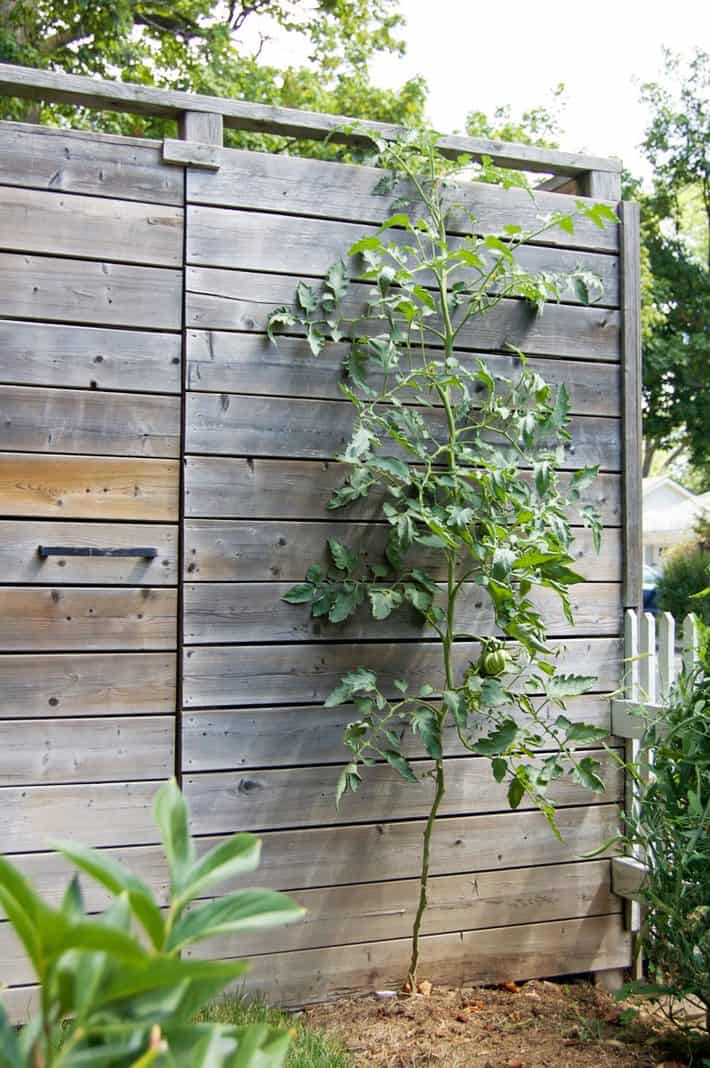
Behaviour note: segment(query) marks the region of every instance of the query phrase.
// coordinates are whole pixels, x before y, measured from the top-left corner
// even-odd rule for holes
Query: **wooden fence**
[[[292,1005],[397,982],[405,968],[428,790],[402,789],[389,767],[374,767],[362,795],[335,811],[333,799],[349,708],[323,710],[322,701],[341,672],[364,661],[385,678],[436,679],[437,648],[411,618],[395,616],[375,631],[364,616],[337,630],[285,605],[279,597],[316,557],[329,533],[378,551],[384,535],[365,502],[333,517],[323,506],[344,472],[336,457],[349,431],[350,408],[337,391],[338,346],[313,362],[304,339],[294,335],[272,349],[263,334],[269,311],[292,298],[298,277],[320,278],[354,238],[384,220],[388,203],[372,192],[378,173],[366,167],[221,148],[222,125],[323,138],[339,122],[330,117],[0,66],[0,92],[179,117],[183,139],[160,142],[0,123],[0,640],[3,699],[0,709],[0,843],[56,902],[66,873],[46,845],[52,834],[75,837],[118,855],[159,889],[166,883],[149,808],[158,781],[175,771],[182,780],[204,845],[238,828],[258,831],[265,841],[261,883],[288,890],[310,909],[304,925],[215,944],[210,952],[254,957],[249,983]],[[459,339],[463,356],[482,352],[498,372],[515,366],[505,346],[517,344],[546,379],[569,388],[574,419],[565,468],[598,462],[603,472],[588,493],[604,514],[605,537],[599,558],[580,524],[575,550],[587,583],[573,588],[574,628],[546,601],[548,623],[565,667],[598,676],[597,692],[574,701],[571,714],[611,728],[609,698],[622,679],[622,609],[638,606],[640,571],[638,217],[635,205],[623,204],[616,229],[580,223],[573,237],[558,230],[522,251],[528,264],[560,271],[581,264],[603,277],[606,293],[598,306],[549,305],[540,319],[512,299]],[[557,791],[561,844],[536,810],[511,811],[483,761],[468,757],[451,738],[446,746],[449,785],[433,852],[432,898],[422,948],[423,968],[435,980],[492,980],[620,968],[632,959],[620,898],[612,892],[610,859],[582,859],[615,833],[625,782],[612,765],[601,800],[570,784]],[[578,193],[619,201],[618,162],[460,138],[443,138],[443,151],[489,155],[502,165],[557,175],[534,195],[474,183],[460,190],[482,233],[573,205]],[[20,1015],[33,996],[30,970],[6,925],[0,925],[0,978],[12,982],[11,1008]],[[470,630],[490,627],[490,610],[472,589],[465,607]],[[87,887],[90,909],[104,905],[101,891]],[[462,666],[475,650],[460,642],[456,656]],[[469,225],[464,216],[451,224],[459,234]]]

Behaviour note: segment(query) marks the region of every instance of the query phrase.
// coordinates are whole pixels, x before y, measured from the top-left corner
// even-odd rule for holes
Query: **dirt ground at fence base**
[[[441,1065],[447,1068],[670,1068],[686,1068],[690,1061],[684,1041],[669,1042],[653,1018],[644,1011],[632,1021],[633,1012],[587,982],[565,983],[534,981],[493,988],[434,988],[429,996],[385,998],[373,996],[341,999],[333,1004],[314,1006],[305,1011],[307,1026],[322,1030],[337,1038],[350,1053],[357,1068],[419,1068]]]

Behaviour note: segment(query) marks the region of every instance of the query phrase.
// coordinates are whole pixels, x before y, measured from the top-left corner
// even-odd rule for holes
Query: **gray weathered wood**
[[[265,398],[235,394],[215,394],[190,392],[187,396],[185,452],[195,454],[224,454],[254,457],[273,457],[332,460],[343,452],[351,436],[355,413],[352,405],[338,401],[315,401],[308,399]],[[602,470],[615,472],[620,470],[621,460],[620,426],[617,420],[576,415],[570,425],[571,440],[563,445],[560,467],[573,470],[586,465],[599,465]],[[439,424],[443,435],[446,429],[443,410],[427,413],[428,425]],[[490,438],[504,448],[501,438]]]
[[[630,857],[613,858],[611,866],[613,892],[623,898],[637,901],[643,901],[642,887],[647,874],[647,868],[642,862]]]
[[[221,147],[223,142],[223,116],[219,111],[209,112],[189,109],[182,112],[178,118],[178,127],[179,137],[184,141],[188,142],[192,141]]]
[[[190,330],[186,332],[186,349],[188,389],[201,391],[303,397],[315,399],[341,399],[342,362],[351,349],[347,343],[329,344],[315,360],[305,339],[280,337],[275,347],[265,336],[216,331]],[[619,417],[621,409],[619,367],[613,364],[557,359],[529,359],[527,367],[541,375],[549,384],[556,387],[564,383],[568,391],[572,413]],[[498,376],[517,378],[522,363],[517,356],[459,353],[457,357],[469,367],[482,358],[492,373]],[[375,387],[381,381],[382,375],[374,367],[369,378]]]
[[[175,648],[177,639],[177,599],[175,590],[168,588],[152,588],[4,587],[0,587],[0,650],[4,652],[115,650],[162,650]]]
[[[182,272],[171,269],[7,253],[0,253],[0,316],[36,320],[169,330],[180,330],[182,318]]]
[[[619,313],[604,308],[548,305],[542,318],[520,300],[504,300],[481,319],[474,319],[460,332],[459,343],[461,348],[507,351],[510,345],[529,354],[615,361],[619,359]],[[295,296],[295,279],[287,276],[257,274],[253,272],[193,266],[186,269],[187,304],[186,321],[188,327],[264,333],[269,316],[278,306],[292,304]],[[351,295],[342,302],[342,312],[348,318],[359,318],[365,310],[368,287],[357,282],[351,288]],[[379,331],[381,324],[365,324],[364,333]],[[304,332],[294,328],[293,333]]]
[[[382,518],[382,497],[374,492],[346,509],[331,512],[327,511],[327,504],[333,492],[344,480],[348,470],[345,464],[315,461],[241,459],[221,457],[186,457],[185,513],[192,517],[227,517],[249,519],[327,519],[331,521]],[[583,494],[583,502],[596,504],[606,525],[617,526],[621,523],[620,479],[615,475],[601,475]],[[563,487],[567,484],[563,474],[561,481]],[[579,522],[578,517],[572,516],[573,522]]]
[[[0,381],[10,384],[89,388],[101,390],[126,390],[177,394],[180,390],[181,338],[176,334],[115,330],[77,326],[0,320]]]
[[[381,170],[367,166],[233,149],[226,149],[220,155],[221,170],[213,174],[189,172],[187,176],[187,200],[193,203],[380,224],[390,215],[391,196],[372,192],[382,176]],[[575,199],[566,199],[558,194],[535,190],[533,196],[521,189],[503,189],[486,183],[460,181],[451,185],[446,195],[451,205],[447,223],[451,233],[470,233],[473,229],[470,212],[475,219],[475,230],[479,233],[500,233],[505,225],[512,223],[529,232],[540,226],[540,217],[558,212],[575,212]],[[573,236],[556,226],[535,240],[550,245],[616,252],[618,248],[618,226],[609,226],[601,229],[590,220],[580,217],[575,220]],[[416,204],[417,192],[405,182],[397,186],[397,194]]]
[[[363,236],[376,236],[377,228],[346,222],[305,218],[294,220],[293,216],[190,205],[187,216],[186,262],[195,265],[255,271],[267,271],[322,278],[334,262],[342,258],[351,277],[356,276],[363,268],[362,257],[347,258],[347,250]],[[578,266],[597,274],[604,289],[599,304],[617,308],[619,296],[618,275],[618,257],[556,248],[525,246],[515,252],[515,260],[524,270],[568,274]],[[409,245],[413,241],[407,230],[388,230],[383,240]],[[472,270],[463,268],[453,275],[453,279],[476,279],[481,276]],[[434,276],[427,272],[417,276],[422,285],[434,285]],[[580,303],[574,292],[564,291],[563,301]],[[481,258],[492,267],[493,257],[482,249]],[[451,238],[451,245],[455,248],[461,239]]]
[[[185,526],[184,578],[192,582],[257,581],[301,581],[308,567],[315,562],[328,563],[327,538],[335,538],[358,550],[365,560],[376,562],[381,560],[389,529],[386,524],[338,522],[328,516],[330,521],[316,522],[213,520],[186,519]],[[600,554],[595,554],[590,530],[579,528],[574,531],[574,541],[571,551],[577,570],[592,582],[619,582],[621,574],[621,536],[618,530],[607,529],[603,535]],[[418,547],[407,556],[412,565],[425,568],[438,579],[445,579],[445,566],[434,551]]]
[[[403,128],[383,123],[349,119],[343,116],[323,114],[227,98],[199,95],[138,85],[4,64],[0,70],[0,94],[33,99],[50,100],[88,107],[178,118],[185,112],[208,112],[222,115],[225,127],[250,130],[299,138],[328,139],[358,144],[374,135],[387,139],[398,138]],[[529,171],[577,174],[593,170],[621,171],[620,161],[536,147],[455,135],[440,138],[438,146],[442,153],[455,159],[465,152],[476,159],[486,155],[501,166]]]
[[[292,586],[289,582],[204,583],[186,584],[184,590],[184,641],[189,644],[213,644],[227,642],[272,642],[379,639],[392,641],[405,639],[434,638],[435,632],[413,608],[401,607],[383,621],[373,621],[368,604],[362,605],[346,623],[334,624],[323,618],[312,619],[307,607],[289,605],[282,598]],[[619,635],[622,627],[622,602],[620,585],[613,583],[577,584],[570,589],[570,602],[575,623],[571,624],[566,618],[558,594],[548,590],[534,590],[530,598],[543,614],[550,637]],[[488,596],[478,585],[467,583],[462,589],[458,604],[457,627],[464,633],[480,634],[497,632],[492,604]],[[444,586],[436,602],[445,607]]]
[[[631,201],[621,204],[622,234],[622,364],[623,386],[624,468],[623,491],[624,515],[624,607],[639,608],[642,602],[641,584],[643,551],[642,546],[641,456],[642,438],[641,415],[640,236],[639,206]]]
[[[63,389],[54,389],[9,385],[0,387],[0,449],[10,451],[173,458],[180,455],[180,400],[170,396]]]
[[[360,642],[352,644],[311,644],[260,646],[193,646],[184,650],[184,707],[245,706],[324,701],[344,672],[364,664],[376,672],[382,689],[395,697],[394,679],[405,678],[412,689],[424,684],[440,685],[441,677],[441,652],[436,644],[411,642],[398,644]],[[557,661],[560,670],[597,676],[597,691],[606,692],[617,688],[621,674],[622,642],[615,638],[567,639]],[[457,643],[453,650],[457,675],[479,654],[478,646],[467,643]]]
[[[212,144],[195,141],[184,141],[166,138],[163,143],[162,158],[164,163],[184,167],[199,168],[211,172],[218,170],[220,166],[221,152],[220,148]]]
[[[615,172],[610,170],[591,170],[577,177],[577,185],[579,193],[583,196],[615,202],[621,200],[621,168]]]
[[[150,779],[170,778],[174,771],[174,747],[175,721],[173,716],[142,716],[138,717],[108,717],[96,719],[0,720],[0,786]]]
[[[7,251],[27,252],[179,268],[182,264],[183,236],[183,212],[181,208],[164,205],[147,205],[137,202],[8,186],[0,188],[0,247]]]
[[[184,198],[183,176],[172,168],[161,166],[161,142],[146,139],[122,137],[90,131],[69,130],[4,121],[0,127],[0,183],[63,192],[182,206]]]
[[[0,719],[58,716],[62,717],[150,715],[175,714],[176,657],[174,653],[133,653],[109,654],[73,652],[65,655],[49,654],[3,655],[0,659],[0,671],[3,681],[3,700],[0,704]]]
[[[3,582],[20,583],[61,583],[139,585],[168,585],[177,583],[177,554],[178,526],[142,524],[22,521],[0,521],[0,577]],[[154,558],[71,556],[49,556],[43,559],[38,552],[39,545],[106,549],[113,548],[155,547],[159,554]]]
[[[94,519],[176,521],[178,516],[179,461],[136,458],[41,455],[0,453],[0,514],[8,516],[85,518]]]

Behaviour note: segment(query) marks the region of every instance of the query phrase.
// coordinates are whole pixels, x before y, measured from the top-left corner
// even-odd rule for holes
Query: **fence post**
[[[690,672],[698,662],[699,658],[699,632],[697,616],[693,613],[689,613],[685,618],[683,622],[682,633],[683,662],[686,671]]]
[[[163,161],[181,166],[190,166],[211,170],[218,170],[220,166],[220,151],[223,145],[223,115],[216,113],[192,111],[186,110],[179,115],[178,122],[179,140],[165,138],[163,144]]]
[[[659,615],[658,626],[658,671],[660,692],[659,696],[661,702],[665,702],[676,675],[675,652],[676,627],[674,618],[669,612],[664,612]]]

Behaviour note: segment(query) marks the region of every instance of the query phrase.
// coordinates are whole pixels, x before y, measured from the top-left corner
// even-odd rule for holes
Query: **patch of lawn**
[[[292,1040],[285,1068],[352,1068],[353,1063],[348,1055],[337,1042],[318,1031],[309,1029],[299,1017],[294,1017],[266,1005],[263,1001],[249,999],[237,994],[215,1002],[199,1015],[199,1020],[229,1024],[267,1023],[294,1029],[296,1033]]]

